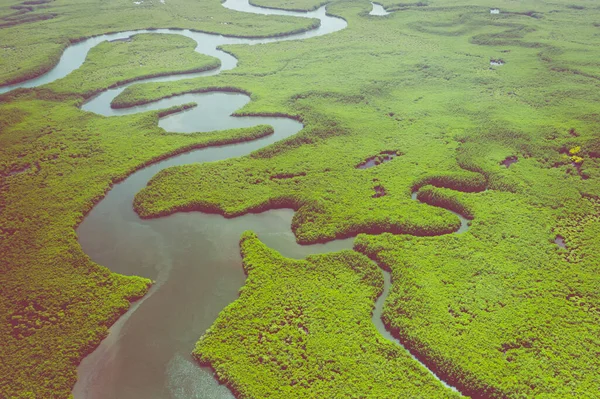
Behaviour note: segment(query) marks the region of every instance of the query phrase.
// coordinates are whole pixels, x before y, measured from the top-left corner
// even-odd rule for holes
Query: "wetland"
[[[600,218],[597,113],[597,6],[529,1],[518,4],[450,1],[402,4],[347,0],[325,3],[307,0],[233,0],[193,4],[186,0],[125,5],[87,0],[82,4],[35,3],[20,18],[18,8],[0,8],[4,38],[0,93],[0,191],[1,313],[4,317],[0,396],[100,398],[371,397],[560,397],[589,394],[597,389],[597,327]]]

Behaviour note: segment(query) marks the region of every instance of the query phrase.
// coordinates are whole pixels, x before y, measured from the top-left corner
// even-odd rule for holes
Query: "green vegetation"
[[[244,267],[248,277],[239,299],[223,310],[209,331],[199,340],[193,353],[200,362],[210,364],[215,370],[220,380],[228,384],[236,396],[244,398],[281,397],[292,398],[321,397],[360,397],[378,398],[385,397],[440,398],[461,397],[447,389],[397,345],[381,337],[370,320],[374,301],[381,292],[383,283],[381,272],[377,266],[364,256],[351,251],[309,257],[302,261],[287,259],[267,247],[251,232],[246,232],[240,241]]]
[[[453,231],[458,227],[459,219],[444,210],[421,204],[410,199],[410,194],[416,181],[425,180],[426,175],[415,169],[403,175],[396,173],[405,165],[427,158],[426,163],[447,165],[445,177],[450,181],[463,182],[467,185],[480,181],[475,174],[460,170],[453,159],[444,159],[441,147],[418,148],[418,143],[399,142],[390,137],[386,143],[385,136],[389,133],[382,129],[383,137],[378,137],[369,124],[373,117],[366,106],[355,111],[347,104],[346,109],[354,115],[350,130],[338,123],[321,125],[307,114],[303,121],[310,127],[283,145],[275,145],[250,157],[209,164],[180,166],[160,172],[136,197],[134,207],[142,217],[154,217],[184,210],[199,210],[222,213],[230,218],[252,210],[257,211],[273,208],[288,207],[298,210],[293,220],[292,228],[300,242],[311,243],[356,235],[360,232],[377,232],[386,231],[419,235],[443,234]],[[354,168],[367,156],[398,144],[407,155],[376,167],[364,170]],[[312,104],[323,112],[336,112],[326,102],[313,99]],[[383,185],[387,193],[384,197],[373,198],[375,186]],[[360,138],[362,147],[342,144]],[[333,149],[328,152],[314,152],[318,146]],[[337,157],[333,148],[344,148]],[[365,135],[368,127],[371,131],[369,136]],[[335,133],[338,137],[326,138]],[[275,178],[284,175],[290,178]]]
[[[307,30],[315,26],[319,20],[278,16],[268,16],[244,13],[224,9],[219,0],[196,1],[184,0],[166,0],[164,4],[156,0],[145,0],[140,4],[135,4],[134,0],[58,0],[41,3],[27,1],[25,6],[33,10],[22,16],[18,24],[6,25],[1,22],[2,42],[0,46],[0,85],[16,82],[31,78],[49,70],[57,63],[63,50],[70,44],[85,38],[112,32],[152,28],[184,28],[230,35],[251,37],[258,36],[262,37]],[[17,0],[10,0],[0,5],[0,15],[10,19],[15,12],[15,8],[23,5]],[[37,22],[30,19],[36,18]]]
[[[196,42],[192,39],[184,36],[165,34],[141,34],[133,36],[131,41],[104,42],[91,49],[84,65],[67,76],[48,85],[46,87],[58,93],[76,93],[88,96],[111,87],[138,79],[175,73],[198,72],[219,67],[221,63],[218,59],[195,52]]]
[[[239,68],[209,78],[133,85],[117,99],[117,105],[142,103],[174,94],[218,88],[235,88],[252,94],[242,113],[293,115],[307,127],[296,136],[242,158],[163,171],[136,197],[135,209],[146,218],[192,209],[217,211],[228,216],[285,206],[297,210],[292,226],[299,242],[317,242],[364,233],[389,233],[357,237],[356,249],[392,271],[393,288],[384,310],[384,321],[406,346],[430,367],[467,394],[477,397],[593,397],[599,388],[600,270],[600,152],[598,6],[588,1],[497,1],[501,14],[489,14],[489,2],[450,0],[405,4],[381,0],[384,7],[400,10],[384,17],[369,16],[369,1],[339,0],[327,10],[348,20],[348,28],[335,34],[307,40],[255,46],[226,46],[239,60]],[[78,110],[84,94],[139,75],[187,69],[188,61],[203,67],[208,60],[193,57],[182,41],[182,64],[162,67],[161,60],[134,73],[123,66],[147,50],[125,60],[117,42],[95,49],[83,70],[95,80],[83,87],[78,72],[49,87],[2,96],[0,103],[0,295],[1,335],[0,397],[67,397],[74,380],[75,364],[106,335],[106,327],[148,288],[149,280],[116,275],[89,260],[77,243],[73,228],[114,183],[148,162],[194,147],[253,138],[269,133],[268,127],[192,135],[167,134],[156,126],[158,111],[108,119]],[[196,355],[244,397],[263,397],[267,388],[272,395],[327,396],[347,388],[348,396],[393,391],[393,397],[450,395],[399,348],[380,338],[370,323],[369,312],[382,284],[374,264],[349,251],[294,262],[280,257],[246,234],[242,243],[249,278],[239,300],[226,309],[196,348]],[[25,78],[52,66],[69,40],[116,30],[155,27],[183,27],[240,35],[271,34],[308,28],[315,21],[238,13],[223,9],[218,1],[194,2],[175,0],[137,5],[123,0],[107,2],[62,0],[35,6],[18,18],[4,5],[0,16],[23,21],[29,16],[57,14],[50,19],[4,27],[0,75],[3,82]],[[402,152],[392,161],[362,171],[355,166],[384,151]],[[460,221],[439,205],[473,218],[468,233],[432,237],[456,230]],[[268,1],[271,7],[313,8],[318,2]],[[520,160],[507,169],[499,163],[512,155]],[[566,239],[564,250],[553,243],[558,234]],[[490,58],[507,61],[504,66],[490,67]],[[416,188],[423,203],[410,200]],[[95,68],[124,72],[122,77]]]
[[[598,200],[578,200],[576,193],[551,193],[560,199],[575,198],[568,208],[583,207],[577,214],[562,218],[556,216],[561,213],[534,203],[525,197],[498,191],[488,191],[484,193],[455,195],[472,209],[474,216],[469,233],[424,239],[419,237],[383,235],[378,237],[360,236],[355,244],[356,249],[367,254],[392,271],[394,284],[383,314],[384,322],[399,336],[403,343],[447,380],[474,397],[566,397],[587,396],[598,387],[598,361],[595,353],[599,344],[598,279]],[[560,249],[553,241],[557,231],[569,238],[567,249]]]

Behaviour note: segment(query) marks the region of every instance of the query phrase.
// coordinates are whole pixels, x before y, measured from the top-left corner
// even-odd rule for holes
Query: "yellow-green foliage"
[[[600,226],[600,200],[597,198],[591,198],[587,197],[580,203],[578,208],[561,215],[555,231],[559,235],[563,237],[567,246],[566,250],[561,252],[569,263],[592,265],[596,261],[596,269],[598,266],[597,260],[600,259],[600,244],[598,241],[600,238],[599,230]]]
[[[147,291],[150,281],[143,278],[121,276],[91,262],[77,242],[74,227],[114,183],[148,162],[190,148],[255,138],[272,131],[267,127],[191,135],[169,134],[157,127],[157,112],[114,118],[103,118],[76,109],[77,98],[40,91],[5,97],[0,106],[0,214],[0,326],[0,398],[16,397],[63,398],[68,396],[76,378],[75,369],[81,358],[90,352],[107,333],[107,329],[129,306],[129,301],[139,298]]]
[[[402,342],[447,380],[457,386],[469,396],[496,398],[527,396],[570,397],[591,395],[599,384],[596,371],[600,364],[595,353],[598,347],[599,326],[598,267],[598,200],[575,200],[559,211],[529,203],[527,197],[494,191],[470,195],[458,195],[473,211],[474,217],[469,233],[432,238],[383,235],[378,237],[360,236],[355,244],[356,248],[392,270],[394,284],[384,311],[383,320],[401,338]],[[560,249],[554,242],[555,233],[567,238],[567,249]],[[572,194],[552,193],[564,200]],[[570,216],[575,207],[584,207]]]
[[[580,146],[576,146],[572,148],[569,151],[569,152],[571,155],[575,155],[581,152],[581,148]]]
[[[571,155],[571,159],[575,164],[579,164],[583,163],[584,160],[585,159],[580,156],[576,154],[580,154],[581,150],[581,147],[579,146],[575,146],[569,150],[569,154]]]
[[[254,233],[246,232],[240,239],[244,268],[248,276],[239,299],[223,310],[211,328],[198,342],[193,354],[202,363],[209,363],[215,370],[220,380],[227,384],[241,398],[298,398],[317,397],[322,398],[347,397],[380,398],[384,397],[441,398],[461,397],[446,388],[410,357],[403,348],[384,339],[376,330],[370,319],[375,298],[381,293],[383,283],[381,272],[376,265],[363,255],[350,251],[310,257],[301,261],[288,259],[263,245]]]
[[[574,163],[579,164],[583,163],[584,159],[582,157],[576,156],[575,155],[571,157],[571,159]]]
[[[104,42],[91,49],[84,64],[66,77],[56,81],[46,86],[52,90],[61,93],[65,92],[82,94],[88,96],[94,93],[115,85],[142,78],[176,73],[195,72],[216,68],[220,65],[219,60],[215,58],[195,52],[196,43],[193,39],[183,36],[167,34],[141,34],[133,36],[131,41]]]

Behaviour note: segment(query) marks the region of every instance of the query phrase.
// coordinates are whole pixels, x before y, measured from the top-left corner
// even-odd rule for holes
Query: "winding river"
[[[83,110],[106,116],[116,116],[166,108],[191,102],[198,103],[197,107],[159,119],[159,126],[170,132],[204,132],[267,124],[274,128],[274,134],[250,142],[200,149],[166,159],[138,171],[111,189],[104,199],[94,207],[77,229],[79,241],[84,251],[97,263],[109,266],[113,272],[152,278],[155,282],[147,295],[136,303],[111,327],[109,335],[78,367],[78,380],[73,390],[75,399],[144,398],[233,398],[231,392],[215,380],[211,370],[199,367],[189,354],[198,338],[209,328],[223,308],[236,299],[245,279],[237,242],[243,231],[254,230],[265,244],[291,258],[303,258],[310,254],[330,252],[352,248],[352,238],[307,246],[298,245],[290,228],[293,210],[282,209],[228,219],[218,215],[194,212],[147,220],[141,220],[132,208],[133,198],[157,172],[168,167],[200,162],[211,162],[245,155],[295,134],[303,128],[302,124],[289,118],[269,117],[234,117],[230,115],[251,101],[245,94],[217,92],[186,94],[127,109],[112,109],[110,103],[129,85],[144,82],[169,81],[214,75],[236,67],[236,58],[218,49],[220,45],[235,44],[253,45],[288,40],[306,39],[335,32],[347,27],[343,19],[326,15],[325,7],[306,13],[260,8],[248,4],[248,0],[227,0],[222,6],[238,11],[320,19],[320,26],[314,30],[282,37],[262,39],[237,38],[191,31],[163,29],[130,31],[97,36],[73,45],[66,49],[56,67],[40,77],[15,85],[0,87],[0,94],[18,87],[36,87],[64,77],[82,65],[89,50],[103,41],[122,39],[141,33],[181,34],[197,41],[196,52],[220,58],[221,67],[209,71],[145,79],[105,91],[90,99],[82,106]],[[385,288],[375,305],[372,321],[384,337],[399,343],[385,328],[379,317],[391,285],[389,273],[384,271]],[[467,220],[457,214],[461,221],[460,233],[468,228]]]

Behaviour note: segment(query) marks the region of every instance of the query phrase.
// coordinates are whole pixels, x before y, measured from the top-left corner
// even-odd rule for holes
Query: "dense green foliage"
[[[278,16],[265,16],[225,10],[218,0],[197,1],[183,0],[167,0],[163,3],[156,0],[145,0],[140,4],[135,4],[134,0],[56,0],[52,1],[26,1],[25,7],[33,9],[22,16],[18,24],[6,25],[0,22],[2,41],[0,48],[0,85],[31,78],[50,69],[59,60],[61,52],[70,44],[84,38],[112,32],[152,28],[186,28],[195,30],[241,36],[270,36],[290,32],[306,30],[316,25],[319,20]],[[0,5],[0,19],[13,18],[11,14],[20,13],[12,7],[22,7],[20,0],[8,0]]]
[[[595,392],[599,384],[597,351],[600,333],[598,305],[599,265],[598,258],[598,200],[585,199],[577,202],[577,215],[558,217],[566,211],[557,212],[511,193],[488,190],[484,193],[455,195],[472,210],[474,216],[469,233],[424,239],[418,237],[385,235],[377,237],[360,236],[354,246],[392,270],[394,283],[383,315],[385,323],[401,338],[402,342],[442,376],[468,394],[478,397],[586,397]],[[567,249],[561,249],[553,242],[556,231],[567,237]],[[567,200],[574,192],[563,195],[554,191],[554,196]]]
[[[368,107],[355,111],[351,130],[339,123],[333,128],[320,125],[305,116],[304,122],[311,127],[290,141],[300,143],[284,157],[277,157],[282,160],[276,167],[268,151],[260,151],[251,157],[231,160],[220,163],[176,167],[161,172],[136,197],[134,207],[142,217],[158,216],[182,210],[199,210],[222,213],[229,217],[252,211],[288,206],[297,210],[292,227],[299,241],[309,243],[356,235],[360,232],[379,232],[386,231],[419,235],[429,235],[447,233],[455,230],[459,224],[456,217],[441,209],[421,204],[409,199],[414,184],[423,174],[414,169],[416,175],[396,173],[397,169],[414,161],[426,151],[428,155],[428,162],[441,164],[445,161],[435,153],[439,148],[417,148],[417,142],[412,146],[407,142],[402,143],[402,150],[408,154],[370,169],[358,169],[354,167],[370,155],[399,144],[390,137],[388,146],[373,130],[367,135],[368,122],[372,116],[368,114]],[[303,137],[326,137],[333,133],[339,136],[318,143],[322,146],[344,149],[337,157],[329,152],[315,152],[317,143],[303,142]],[[455,169],[456,173],[445,173],[454,181],[461,181],[461,177],[475,175],[461,170],[447,159],[448,170]],[[375,187],[383,184],[387,194],[383,197],[373,198]],[[352,147],[343,143],[361,138],[362,147]],[[323,110],[330,109],[324,102],[312,101]],[[364,123],[364,130],[360,130],[360,122]],[[228,173],[222,173],[224,166]],[[397,212],[400,206],[404,212]]]
[[[309,257],[302,261],[288,259],[268,248],[252,232],[246,232],[240,240],[244,269],[248,275],[246,283],[240,294],[240,298],[223,310],[211,328],[197,343],[193,355],[202,363],[209,363],[215,370],[220,380],[228,384],[238,397],[247,398],[277,397],[281,398],[334,397],[371,398],[394,397],[431,398],[460,397],[447,389],[407,354],[405,350],[381,337],[370,320],[375,298],[381,293],[383,281],[379,268],[366,257],[351,251]]]
[[[393,272],[393,288],[384,310],[385,322],[412,352],[467,394],[477,397],[594,397],[598,391],[600,223],[600,154],[598,5],[589,1],[495,1],[434,0],[415,3],[379,2],[395,12],[385,17],[368,16],[369,1],[345,0],[332,3],[327,10],[348,20],[349,28],[329,36],[267,45],[226,47],[239,59],[239,67],[215,77],[131,86],[118,100],[120,105],[149,101],[169,95],[217,87],[234,88],[250,93],[253,99],[242,112],[293,115],[307,125],[300,134],[244,158],[166,170],[135,198],[140,215],[150,217],[191,209],[218,211],[229,216],[282,206],[297,209],[292,226],[300,242],[314,242],[363,233],[394,232],[357,238],[356,248]],[[106,327],[149,287],[146,279],[116,275],[90,261],[77,244],[73,228],[114,183],[148,162],[193,147],[253,138],[271,132],[267,128],[189,135],[168,134],[156,127],[157,112],[111,118],[98,117],[78,110],[83,94],[128,78],[188,68],[188,61],[207,65],[181,45],[182,65],[148,64],[148,68],[125,71],[127,63],[144,55],[121,52],[122,42],[95,48],[83,70],[95,80],[85,87],[75,73],[47,89],[27,90],[0,98],[0,337],[0,397],[66,397],[74,381],[74,366],[106,333]],[[266,392],[256,381],[283,395],[333,396],[330,389],[351,389],[358,397],[375,371],[386,376],[372,385],[407,397],[406,391],[434,398],[448,394],[398,348],[378,337],[367,317],[381,283],[374,265],[348,251],[297,262],[283,259],[246,234],[242,243],[249,279],[240,299],[225,311],[197,348],[201,360],[211,362],[221,377],[243,395],[262,398]],[[150,27],[183,27],[240,35],[272,34],[307,28],[315,21],[239,13],[222,9],[218,1],[166,0],[166,4],[59,0],[31,6],[32,10],[0,8],[1,19],[20,22],[2,28],[0,81],[19,80],[51,67],[70,40],[111,31]],[[399,151],[402,155],[364,171],[355,166],[385,151]],[[468,233],[430,237],[457,229],[458,219],[439,205],[473,218]],[[288,356],[305,350],[289,337],[303,339],[310,351],[303,363],[326,371],[298,367]],[[287,8],[313,8],[318,2],[262,0],[259,4]],[[500,162],[512,155],[519,160],[507,169]],[[565,238],[565,250],[553,244],[557,234]],[[292,378],[305,390],[288,392]],[[298,330],[298,323],[310,323],[308,336]],[[336,387],[314,376],[335,377]],[[502,58],[507,64],[492,67],[489,60]],[[409,198],[417,188],[423,204]],[[225,329],[223,322],[237,323],[241,328]],[[99,70],[123,71],[123,78]],[[501,14],[489,14],[489,7],[499,7]],[[258,342],[259,331],[272,341]],[[374,199],[376,186],[386,193]]]
[[[137,79],[176,73],[195,72],[217,68],[220,64],[218,59],[195,52],[196,42],[192,39],[184,36],[165,34],[140,34],[132,37],[131,41],[104,42],[91,49],[84,64],[66,77],[45,86],[58,93],[76,93],[88,96],[112,86],[119,85]]]

